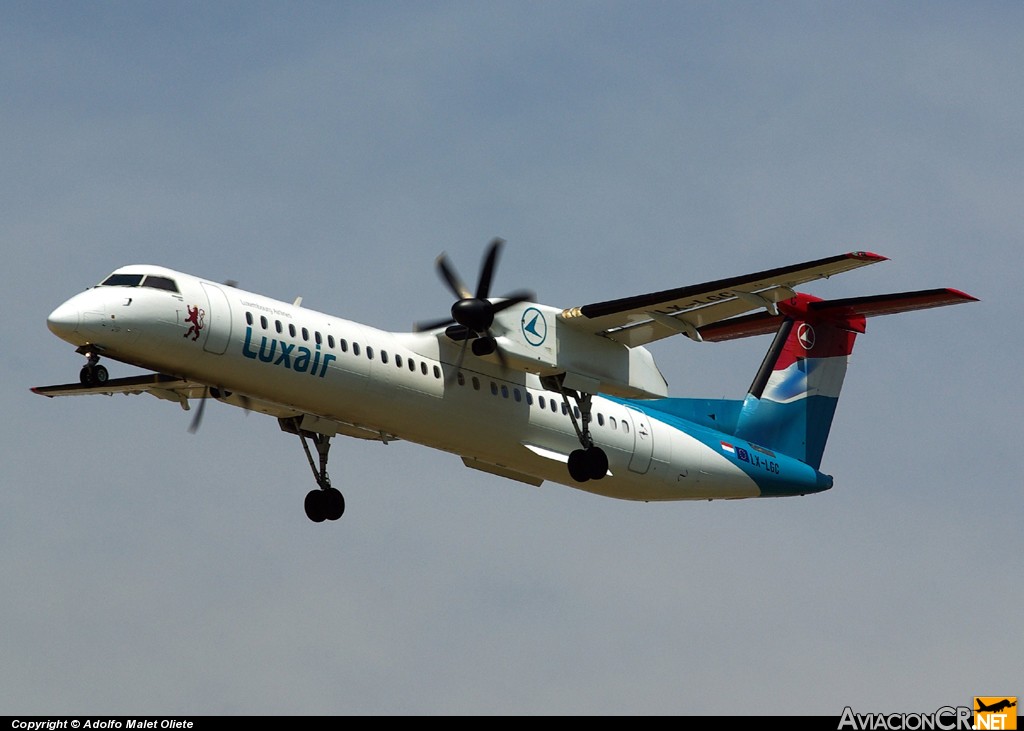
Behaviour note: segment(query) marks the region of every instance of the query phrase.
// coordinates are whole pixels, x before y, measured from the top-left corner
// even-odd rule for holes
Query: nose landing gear
[[[90,350],[80,351],[87,359],[87,363],[82,368],[79,375],[81,384],[88,386],[99,385],[105,384],[109,378],[109,374],[105,366],[98,364],[99,356],[94,352]]]

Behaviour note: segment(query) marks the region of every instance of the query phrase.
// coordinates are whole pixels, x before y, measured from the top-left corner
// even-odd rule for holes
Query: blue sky
[[[0,510],[1,711],[8,713],[655,714],[913,712],[1024,690],[1020,633],[1021,484],[1015,456],[1021,430],[1019,300],[1024,99],[1024,8],[1014,3],[29,3],[0,7],[0,238],[7,260],[1,331],[6,343]],[[270,419],[212,404],[197,436],[180,408],[148,397],[42,400],[28,387],[75,380],[82,359],[45,329],[45,316],[60,302],[128,262],[167,265],[394,331],[445,314],[451,302],[432,265],[444,250],[470,280],[491,237],[508,239],[494,290],[530,288],[551,305],[572,307],[866,248],[892,260],[806,288],[827,298],[951,285],[981,298],[978,304],[875,320],[857,346],[822,467],[836,478],[833,491],[802,499],[634,505],[548,484],[538,490],[466,469],[457,458],[408,444],[335,443],[331,471],[349,506],[339,524],[312,526],[300,507],[312,481],[299,442]],[[765,340],[699,345],[677,337],[653,348],[675,396],[741,397],[769,344]]]

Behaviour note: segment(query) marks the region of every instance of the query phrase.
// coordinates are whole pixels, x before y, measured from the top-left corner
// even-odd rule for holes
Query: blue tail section
[[[974,301],[974,297],[954,289],[935,289],[828,301],[802,294],[778,304],[779,315],[763,313],[733,319],[700,330],[703,339],[715,341],[775,332],[775,337],[744,401],[678,398],[661,399],[653,408],[797,459],[817,470],[820,466],[857,333],[865,333],[865,318]]]
[[[818,300],[802,295],[780,307],[785,316],[774,341],[744,401],[737,419],[735,436],[789,455],[817,469],[820,465],[857,333],[864,331],[864,317],[840,318],[816,316],[807,304]]]

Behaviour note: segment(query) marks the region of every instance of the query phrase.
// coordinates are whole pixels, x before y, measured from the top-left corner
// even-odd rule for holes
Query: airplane
[[[979,708],[975,709],[978,712],[983,712],[998,713],[1012,707],[1016,707],[1017,704],[1015,700],[1011,702],[1007,697],[990,705],[985,704],[979,699],[975,699]]]
[[[196,431],[208,399],[276,417],[282,431],[299,437],[316,484],[303,501],[307,517],[316,523],[341,518],[346,504],[327,471],[331,440],[338,435],[385,443],[404,440],[458,455],[471,468],[538,487],[546,480],[611,498],[649,502],[807,495],[831,489],[834,479],[819,469],[854,342],[869,317],[976,301],[975,297],[954,289],[933,289],[829,301],[793,289],[797,286],[887,260],[883,255],[856,251],[745,275],[569,308],[544,305],[525,289],[495,298],[490,290],[504,241],[495,238],[485,250],[475,290],[468,289],[445,253],[436,258],[437,274],[456,298],[447,318],[417,324],[410,332],[390,332],[302,307],[300,297],[290,303],[160,266],[127,265],[57,307],[47,318],[48,328],[86,358],[77,383],[32,388],[47,397],[90,394],[147,394],[189,407],[198,400],[190,431]],[[775,335],[746,395],[740,399],[673,398],[647,344],[678,335],[700,344],[769,334]],[[111,379],[100,357],[147,369],[147,375]]]

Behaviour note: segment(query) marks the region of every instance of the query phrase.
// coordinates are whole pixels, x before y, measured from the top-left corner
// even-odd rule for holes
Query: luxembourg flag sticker
[[[735,449],[733,445],[725,441],[721,441],[720,443],[722,451],[726,452],[730,454],[735,454]]]

